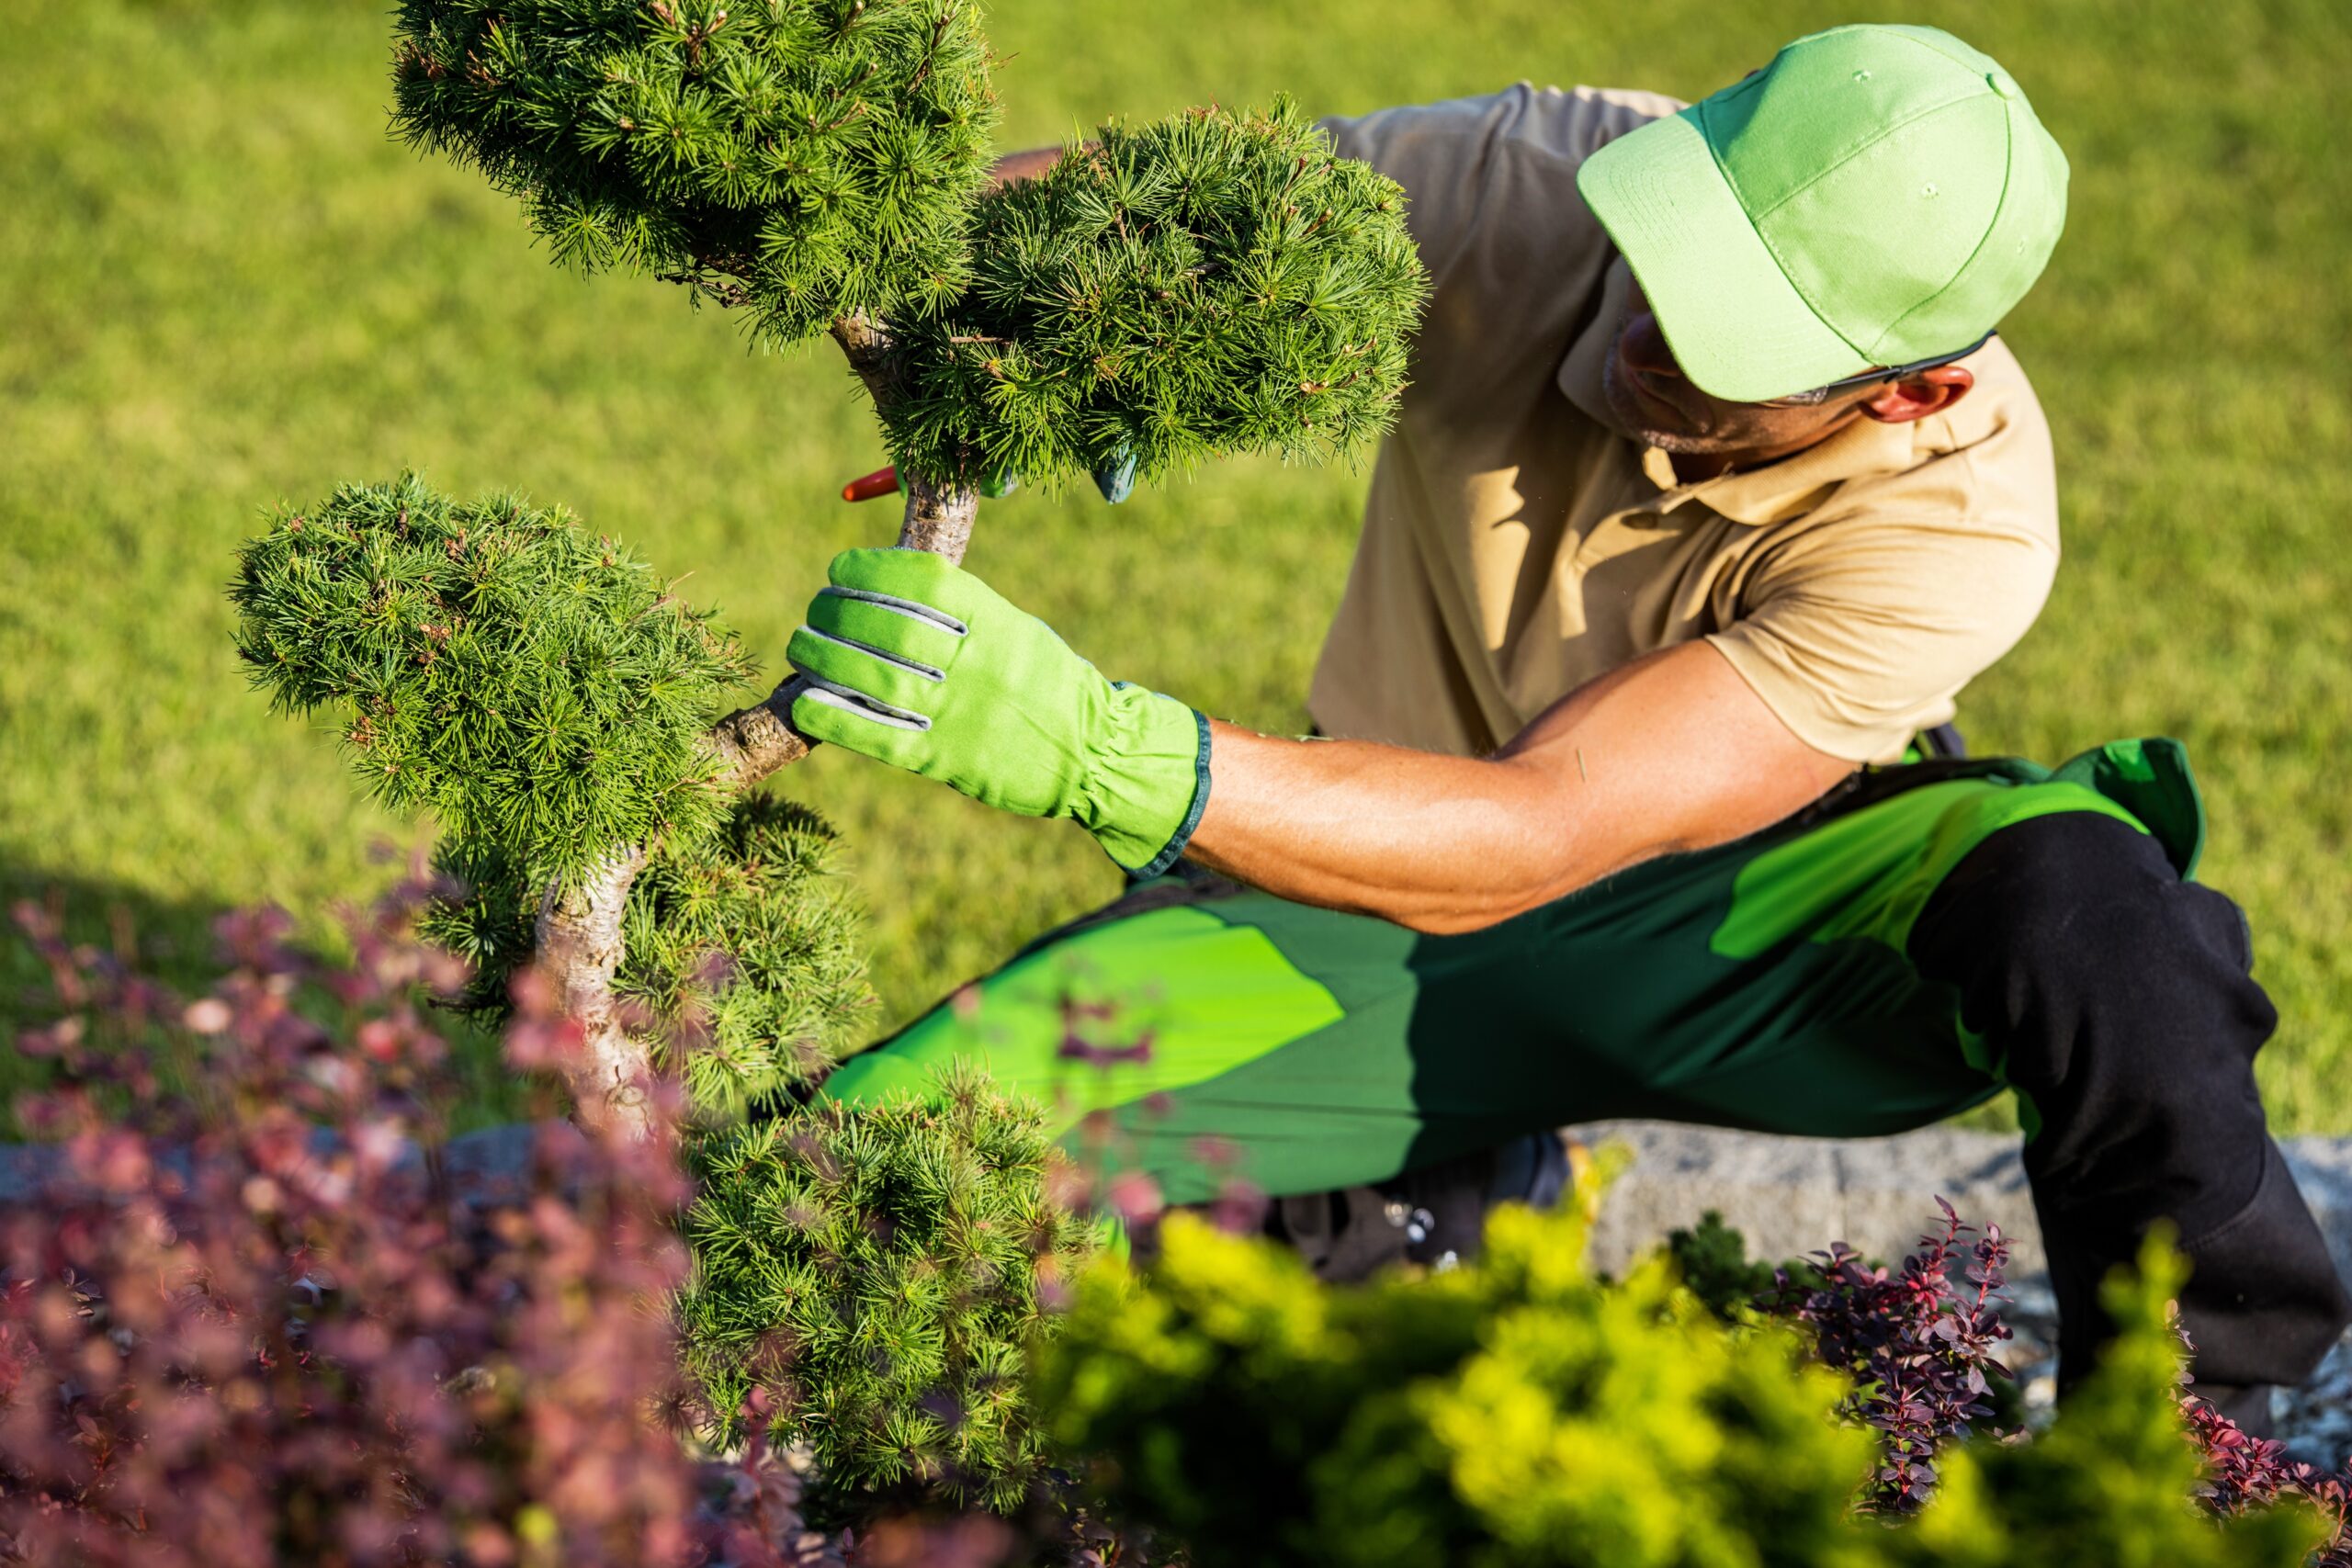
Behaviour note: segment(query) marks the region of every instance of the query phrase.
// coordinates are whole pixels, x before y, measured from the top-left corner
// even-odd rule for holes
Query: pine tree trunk
[[[625,948],[621,924],[628,893],[646,859],[643,848],[632,846],[569,892],[550,887],[543,901],[536,930],[537,960],[556,985],[560,1011],[583,1031],[582,1048],[564,1074],[577,1119],[601,1125],[616,1119],[640,1136],[650,1134],[655,1103],[646,1090],[653,1073],[650,1045],[629,1032],[611,987]],[[784,681],[765,700],[717,721],[708,742],[727,764],[723,784],[740,792],[806,756],[811,745],[787,723],[793,702],[806,685],[796,676]],[[897,544],[960,561],[967,547],[979,498],[971,487],[932,482],[910,476],[904,479],[906,505]],[[879,406],[893,394],[888,327],[861,314],[835,321],[833,334]]]
[[[713,726],[710,744],[729,763],[731,783],[744,789],[807,755],[810,744],[789,728],[787,715],[805,685],[796,677],[785,681],[762,703],[729,716]],[[971,488],[904,476],[906,504],[898,541],[899,547],[924,550],[960,564],[967,547],[979,498]],[[870,318],[855,314],[834,322],[833,334],[878,407],[888,402],[895,391],[887,328]]]
[[[573,1101],[575,1120],[596,1127],[616,1123],[639,1138],[652,1134],[651,1063],[647,1043],[630,1034],[611,987],[625,948],[621,918],[635,878],[646,860],[642,847],[631,846],[570,890],[551,886],[544,896],[536,924],[535,942],[539,968],[555,986],[558,1010],[582,1032],[580,1046],[560,1069]]]

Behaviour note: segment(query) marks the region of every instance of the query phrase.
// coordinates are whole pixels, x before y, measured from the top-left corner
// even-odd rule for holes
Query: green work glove
[[[1045,624],[1011,604],[974,576],[934,555],[896,548],[867,548],[841,553],[787,648],[787,659],[810,685],[792,705],[791,725],[804,735],[939,780],[978,800],[1022,815],[1075,819],[1091,832],[1114,862],[1137,878],[1159,874],[1181,854],[1206,805],[1210,736],[1205,719],[1176,700],[1105,678]]]

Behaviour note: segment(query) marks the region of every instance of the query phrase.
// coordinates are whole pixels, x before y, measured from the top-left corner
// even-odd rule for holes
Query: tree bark
[[[629,892],[646,857],[642,846],[628,846],[569,890],[553,884],[544,895],[534,931],[537,963],[555,987],[558,1010],[582,1031],[580,1047],[558,1068],[573,1100],[575,1119],[593,1126],[616,1126],[638,1137],[651,1135],[653,1106],[648,1089],[653,1070],[649,1046],[629,1033],[611,986],[624,950],[622,916]]]
[[[536,929],[537,960],[556,986],[560,1010],[583,1030],[583,1048],[562,1075],[573,1098],[575,1118],[598,1126],[617,1123],[641,1137],[652,1132],[653,1100],[646,1091],[653,1071],[650,1043],[630,1034],[611,987],[625,947],[620,925],[629,891],[647,857],[644,846],[628,846],[570,892],[551,886],[544,897]],[[741,792],[808,754],[811,743],[791,728],[788,715],[804,684],[796,675],[782,682],[765,700],[717,721],[707,740],[724,765],[717,787]],[[897,544],[961,561],[968,544],[979,498],[971,487],[905,477],[906,504]],[[832,333],[879,409],[894,395],[897,378],[887,324],[859,313],[834,321]]]

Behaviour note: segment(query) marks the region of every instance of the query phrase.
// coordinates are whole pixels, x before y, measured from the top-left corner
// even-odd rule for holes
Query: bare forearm
[[[1302,902],[1375,915],[1426,931],[1460,931],[1488,923],[1503,909],[1541,902],[1555,875],[1560,845],[1547,840],[1546,823],[1565,830],[1545,780],[1509,759],[1482,760],[1413,751],[1361,741],[1298,741],[1264,737],[1229,725],[1212,723],[1214,786],[1187,855],[1212,870]]]
[[[1426,932],[1473,931],[1523,912],[1655,855],[1725,841],[1770,825],[1813,800],[1852,768],[1793,738],[1712,647],[1696,642],[1648,657],[1583,686],[1541,716],[1494,758],[1474,759],[1359,742],[1282,740],[1213,724],[1210,797],[1187,854],[1206,867],[1301,902],[1376,915]]]

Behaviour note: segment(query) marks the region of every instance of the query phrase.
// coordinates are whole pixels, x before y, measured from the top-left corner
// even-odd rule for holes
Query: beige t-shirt
[[[2044,604],[2059,557],[2055,483],[2047,426],[2024,373],[1998,338],[1966,360],[1976,386],[1951,410],[1906,425],[1860,420],[1817,447],[1759,468],[1681,485],[1663,450],[1644,449],[1611,426],[1600,380],[1631,286],[1627,268],[1575,188],[1580,161],[1612,138],[1680,106],[1657,95],[1521,85],[1498,94],[1326,122],[1343,153],[1368,161],[1399,182],[1433,288],[1396,429],[1380,451],[1357,555],[1311,690],[1310,710],[1322,732],[1464,754],[1492,750],[1577,686],[1645,652],[1707,637],[1797,736],[1818,750],[1860,763],[1895,761],[1914,733],[1951,719],[1955,693],[2019,640]]]

